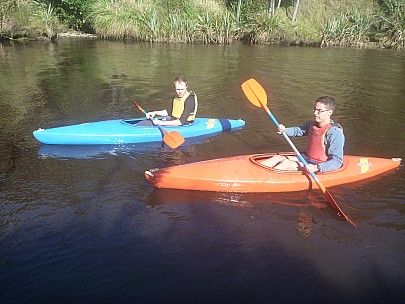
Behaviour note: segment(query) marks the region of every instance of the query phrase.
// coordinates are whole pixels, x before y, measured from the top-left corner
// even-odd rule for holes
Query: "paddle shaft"
[[[133,100],[133,103],[137,106],[139,110],[145,114],[146,117],[147,113],[138,103],[137,105],[137,102]],[[168,134],[168,131],[164,129],[159,125],[156,125],[163,134]],[[149,117],[148,119],[152,121],[151,117],[150,119]]]
[[[132,100],[132,101],[138,109],[146,115],[148,113],[134,100]]]

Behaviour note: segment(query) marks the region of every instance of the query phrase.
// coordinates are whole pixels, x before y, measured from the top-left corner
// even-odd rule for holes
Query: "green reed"
[[[396,49],[405,49],[405,1],[401,0],[382,0],[381,10],[378,15],[379,23],[379,32],[384,34],[381,39],[384,46]]]
[[[281,14],[270,15],[266,12],[261,12],[263,13],[258,14],[253,18],[249,18],[243,25],[244,29],[242,30],[246,33],[245,35],[251,43],[276,42],[283,33],[283,28],[287,23],[285,17]]]
[[[3,0],[0,6],[1,10],[1,21],[2,29],[11,39],[23,37],[34,37],[39,36],[46,37],[50,39],[55,37],[62,27],[60,24],[53,7],[51,4],[46,5],[36,1],[5,1]]]
[[[269,14],[267,9],[268,1],[250,0],[242,1],[239,22],[236,18],[236,0],[229,1],[232,7],[225,7],[226,0],[81,0],[87,2],[85,11],[80,13],[85,23],[103,39],[131,39],[152,42],[177,42],[188,43],[199,42],[204,43],[227,44],[240,39],[245,39],[253,43],[287,43],[328,46],[361,46],[372,44],[398,49],[405,49],[405,0],[381,0],[377,1],[363,0],[310,0],[301,2],[296,22],[292,22],[291,17],[293,6],[276,9],[275,14]],[[53,37],[64,28],[58,20],[56,11],[60,13],[57,1],[50,4],[44,0],[0,0],[0,19],[1,37],[44,36]],[[63,19],[75,24],[71,19]]]
[[[342,13],[338,16],[327,21],[321,29],[321,35],[322,39],[321,46],[362,46],[362,44],[369,41],[372,34],[373,26],[375,25],[376,21],[375,17],[371,14],[365,11],[359,9],[355,9],[350,12]]]
[[[59,25],[59,21],[50,2],[47,6],[35,3],[34,4],[37,8],[32,15],[33,19],[33,23],[37,25],[37,28],[41,29],[44,34],[49,38],[53,39],[56,35]]]
[[[179,42],[190,43],[194,42],[196,30],[196,24],[194,20],[189,20],[185,14],[176,15],[178,14],[169,14],[167,18],[163,27],[163,32],[164,36],[168,42]]]
[[[215,1],[199,1],[195,7],[190,7],[185,11],[169,11],[153,5],[153,1],[146,1],[124,0],[119,3],[105,0],[101,0],[96,2],[92,8],[91,19],[96,32],[103,38],[130,39],[153,42],[179,42],[190,43],[195,41],[199,41],[205,43],[229,43],[233,40],[234,36],[233,32],[236,27],[236,21],[234,14],[217,5],[213,5]]]
[[[161,27],[162,27],[159,16],[158,12],[152,8],[148,8],[146,11],[140,12],[136,19],[140,20],[139,21],[139,26],[137,35],[133,37],[143,41],[154,42],[158,42],[164,40],[161,36]]]
[[[235,15],[233,13],[225,11],[225,12],[216,15],[212,15],[207,12],[204,16],[198,15],[197,17],[196,30],[195,37],[204,43],[228,44],[237,38],[237,24]]]

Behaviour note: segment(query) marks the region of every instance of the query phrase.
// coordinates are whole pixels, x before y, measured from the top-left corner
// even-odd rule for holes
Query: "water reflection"
[[[167,205],[186,204],[216,204],[228,207],[245,208],[250,208],[255,210],[259,210],[263,213],[276,215],[285,212],[285,207],[290,207],[292,211],[297,213],[289,216],[288,221],[296,222],[296,227],[298,235],[305,237],[309,237],[312,233],[313,225],[314,227],[315,215],[310,211],[314,208],[326,210],[326,214],[336,216],[334,210],[329,210],[327,203],[321,196],[313,191],[303,191],[295,193],[281,193],[261,194],[253,193],[249,194],[243,193],[222,193],[164,189],[159,189],[155,188],[148,196],[144,202],[149,206],[154,207]],[[282,209],[277,206],[284,206]],[[255,219],[253,215],[250,218]]]
[[[117,155],[124,154],[133,157],[141,157],[145,154],[155,153],[158,154],[161,152],[170,151],[172,152],[170,157],[173,158],[177,155],[181,155],[184,153],[190,154],[193,150],[197,149],[196,145],[200,145],[209,141],[211,137],[220,134],[210,134],[186,139],[184,143],[179,147],[172,151],[164,142],[150,142],[135,144],[111,145],[55,145],[41,144],[38,150],[38,157],[44,159],[48,158],[67,159],[89,159],[93,158],[104,159],[112,155]]]
[[[147,143],[139,145],[50,145],[42,144],[38,150],[38,156],[43,159],[50,158],[67,159],[71,158],[78,159],[88,159],[95,158],[104,159],[112,155],[124,154],[133,155],[140,155],[146,151],[159,153],[159,150],[165,147],[163,143]]]
[[[303,191],[288,193],[273,193],[269,194],[263,193],[224,193],[200,191],[179,190],[173,189],[163,189],[155,188],[148,196],[146,203],[153,206],[188,202],[193,203],[215,202],[220,204],[239,207],[245,207],[254,208],[255,205],[262,204],[276,204],[299,207],[310,206],[322,209],[328,206],[317,197],[311,194],[307,191]],[[312,195],[311,200],[307,197]]]

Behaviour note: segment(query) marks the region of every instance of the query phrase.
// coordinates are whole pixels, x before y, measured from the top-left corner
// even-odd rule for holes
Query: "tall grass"
[[[212,17],[208,12],[202,16],[198,15],[197,18],[198,20],[196,24],[195,37],[198,37],[204,43],[208,43],[227,44],[231,42],[234,38],[235,24],[235,18],[233,14],[224,12],[226,13],[216,16]]]
[[[234,36],[233,32],[236,27],[235,19],[232,13],[227,10],[226,7],[213,0],[190,0],[186,1],[185,9],[179,11],[175,5],[176,10],[171,10],[164,6],[157,6],[157,1],[127,0],[117,2],[109,0],[98,0],[92,7],[90,17],[97,34],[104,38],[129,39],[133,39],[152,42],[181,42],[188,43],[196,41],[200,41],[204,43],[229,43],[233,40]]]
[[[251,43],[258,43],[269,42],[274,43],[280,40],[283,35],[283,28],[288,22],[284,16],[280,13],[276,13],[275,15],[271,15],[266,12],[262,12],[262,13],[255,15],[254,18],[248,18],[243,27],[247,34],[246,36]]]
[[[88,18],[90,19],[97,34],[104,38],[112,38],[121,39],[129,37],[137,37],[138,33],[140,33],[140,24],[143,11],[149,11],[151,8],[142,2],[130,0],[115,1],[107,0],[97,0],[90,8],[91,13]]]
[[[376,23],[376,19],[374,15],[359,9],[354,9],[352,12],[342,13],[338,16],[327,21],[322,28],[321,35],[322,39],[321,46],[353,46],[351,47],[361,46],[366,42],[368,42],[372,32],[373,27]]]
[[[384,46],[389,47],[396,49],[405,49],[405,1],[397,0],[382,0],[381,10],[378,15],[380,32],[386,33],[381,39]]]
[[[236,40],[246,39],[251,43],[294,43],[327,46],[363,46],[370,42],[397,49],[405,49],[405,0],[301,0],[296,22],[292,23],[291,19],[294,7],[294,1],[282,1],[283,5],[270,14],[267,8],[269,0],[243,0],[237,19],[236,0],[81,0],[82,6],[90,10],[80,13],[87,14],[81,22],[85,22],[101,37],[107,39],[131,39],[152,42],[174,42],[191,43],[196,42],[222,44],[229,44]],[[42,0],[0,0],[0,36],[8,36],[14,38],[22,36],[41,36],[54,37],[62,28],[55,12],[58,1]],[[226,2],[232,7],[226,7]]]
[[[190,43],[194,42],[194,38],[196,29],[195,23],[187,19],[184,14],[176,15],[178,14],[169,14],[167,19],[163,27],[162,34],[166,38],[168,42],[181,42]]]
[[[1,22],[2,30],[11,38],[33,37],[42,36],[51,39],[55,38],[57,33],[61,30],[61,26],[52,5],[46,5],[40,2],[31,0],[23,1],[17,1],[3,0],[0,6],[1,12]]]
[[[55,38],[58,30],[59,25],[59,21],[54,10],[54,9],[50,3],[47,5],[37,3],[37,8],[32,15],[33,17],[33,23],[37,25],[37,28],[41,29],[42,31],[48,38],[53,39]]]
[[[143,40],[141,41],[158,42],[164,40],[162,34],[161,36],[162,30],[161,32],[162,27],[160,19],[158,12],[154,8],[148,7],[147,10],[140,12],[137,18],[139,20],[139,24],[138,39]]]

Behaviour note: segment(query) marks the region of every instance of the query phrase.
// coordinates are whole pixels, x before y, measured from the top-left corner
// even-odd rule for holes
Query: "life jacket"
[[[189,118],[188,116],[187,121],[193,121],[195,118],[197,110],[198,105],[197,98],[196,94],[191,91],[190,92],[186,92],[181,98],[177,97],[173,97],[173,104],[172,111],[171,115],[176,118],[179,119],[181,116],[184,110],[184,104],[187,98],[191,95],[195,98],[195,106],[194,111],[190,113]]]
[[[308,135],[308,144],[306,154],[308,157],[320,163],[327,161],[328,157],[326,153],[325,144],[325,136],[329,129],[333,126],[342,127],[337,123],[330,123],[320,128],[319,128],[313,124],[310,129]]]

